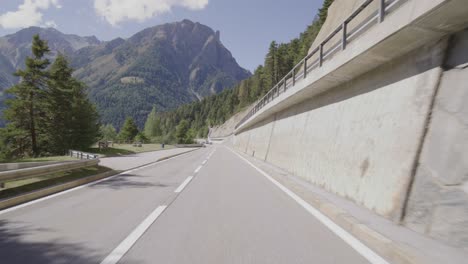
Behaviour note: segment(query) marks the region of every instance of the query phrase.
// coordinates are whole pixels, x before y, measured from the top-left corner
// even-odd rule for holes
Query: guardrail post
[[[294,70],[293,68],[292,74],[293,82],[293,86],[295,86],[296,80],[295,68]]]
[[[304,70],[303,68],[304,74],[303,73],[304,80],[307,76],[307,56],[304,60]]]
[[[323,63],[323,44],[320,44],[319,49],[319,67],[322,67]]]
[[[287,85],[286,76],[283,81],[284,81],[284,91],[288,90],[287,89]]]
[[[384,21],[385,13],[385,0],[379,0],[380,4],[379,5],[379,23],[382,23]]]
[[[347,24],[345,21],[342,25],[342,34],[343,32],[342,39],[342,50],[345,50],[346,49],[347,41]]]

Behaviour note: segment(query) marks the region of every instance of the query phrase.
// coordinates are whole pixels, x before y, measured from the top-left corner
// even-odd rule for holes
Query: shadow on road
[[[26,239],[25,237],[41,232],[53,232],[53,230],[45,230],[32,228],[18,227],[5,220],[0,220],[0,262],[9,264],[20,263],[48,264],[77,263],[99,263],[100,259],[92,250],[86,249],[83,245],[64,242],[57,240],[50,242],[46,242],[34,241],[34,239]]]
[[[94,188],[99,188],[104,187],[112,189],[139,188],[160,187],[162,188],[167,187],[170,185],[160,183],[156,183],[144,181],[145,176],[134,175],[128,174],[124,174],[114,178],[94,184],[89,187]]]

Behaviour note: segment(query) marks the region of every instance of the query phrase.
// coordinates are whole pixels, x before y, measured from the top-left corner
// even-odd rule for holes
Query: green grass
[[[46,157],[30,158],[26,158],[10,161],[13,162],[40,162],[57,161],[67,161],[76,160],[76,158],[74,158],[67,156],[52,156],[50,157]]]
[[[112,157],[121,156],[139,153],[146,152],[157,151],[162,150],[161,145],[162,144],[143,144],[142,147],[135,147],[131,144],[114,144],[114,146],[100,151],[97,147],[94,147],[87,150],[89,152],[99,154],[102,156],[108,157]],[[170,145],[165,145],[164,149],[168,149],[175,148],[174,146]]]
[[[82,178],[93,175],[95,175],[106,172],[112,170],[106,167],[96,166],[86,168],[63,172],[27,179],[15,181],[5,182],[5,189],[0,189],[0,199],[2,199],[18,195],[40,189],[55,185],[61,184]]]

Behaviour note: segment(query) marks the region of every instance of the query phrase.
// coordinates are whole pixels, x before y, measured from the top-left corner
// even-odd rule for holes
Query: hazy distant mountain
[[[181,105],[221,91],[250,76],[250,72],[240,67],[231,54],[221,43],[219,33],[204,25],[187,20],[166,24],[146,29],[127,39],[118,38],[107,42],[101,42],[94,37],[81,37],[63,34],[54,29],[29,28],[0,39],[0,73],[0,89],[18,81],[10,76],[16,67],[22,67],[25,56],[29,55],[30,43],[33,35],[37,33],[49,42],[51,49],[68,55],[75,70],[75,75],[89,86],[89,96],[97,104],[103,123],[112,123],[119,127],[127,116],[133,116],[141,127],[154,104],[161,111],[171,109]]]

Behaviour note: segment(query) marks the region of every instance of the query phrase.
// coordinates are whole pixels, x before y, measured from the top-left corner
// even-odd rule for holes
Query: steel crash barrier
[[[348,44],[376,23],[381,23],[385,20],[385,15],[391,13],[397,8],[397,4],[404,2],[406,0],[366,0],[339,26],[332,32],[311,52],[304,58],[270,90],[260,99],[255,103],[253,107],[241,121],[236,125],[236,129],[246,122],[250,118],[272,101],[280,95],[301,81],[307,78],[313,70],[322,67],[324,62],[331,59],[338,52],[346,49]],[[378,2],[378,8],[373,13],[357,26],[349,31],[348,25],[364,10],[374,2]],[[341,33],[341,40],[332,42],[332,40]],[[330,47],[326,47],[328,43]]]

